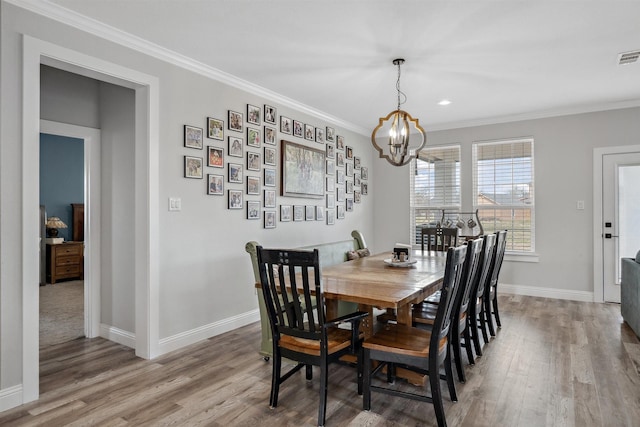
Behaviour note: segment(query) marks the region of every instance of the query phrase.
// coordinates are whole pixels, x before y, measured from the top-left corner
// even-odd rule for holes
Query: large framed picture
[[[243,157],[243,138],[234,136],[228,136],[228,155],[235,157]]]
[[[208,167],[223,168],[224,166],[224,153],[223,148],[214,147],[212,146],[208,146]]]
[[[243,114],[239,112],[228,110],[228,124],[229,130],[239,132],[243,132]]]
[[[258,106],[250,105],[252,104],[247,104],[247,122],[256,125],[260,125],[261,123],[261,110]]]
[[[228,209],[242,209],[242,191],[240,190],[228,190]]]
[[[215,174],[208,174],[208,188],[207,193],[210,195],[223,195],[224,187],[224,176]]]
[[[224,121],[219,119],[208,117],[207,120],[208,138],[219,140],[224,140]]]
[[[203,130],[204,129],[188,125],[184,125],[184,146],[190,148],[199,149],[203,149]]]
[[[324,198],[325,160],[324,150],[319,150],[302,145],[286,141],[282,141],[281,154],[281,195],[293,197]]]
[[[275,107],[268,105],[264,104],[264,121],[265,123],[276,124],[277,111]]]
[[[203,179],[203,158],[201,157],[184,156],[184,177],[186,178]]]
[[[242,164],[228,163],[228,182],[231,183],[242,183],[243,181],[243,168]]]

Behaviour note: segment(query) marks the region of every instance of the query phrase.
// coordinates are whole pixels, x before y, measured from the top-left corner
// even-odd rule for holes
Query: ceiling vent
[[[633,51],[622,53],[621,52],[618,56],[618,65],[625,65],[637,62],[640,57],[640,50],[635,50],[637,51]]]

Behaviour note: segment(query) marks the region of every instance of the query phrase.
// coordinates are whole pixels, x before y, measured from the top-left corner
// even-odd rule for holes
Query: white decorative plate
[[[393,267],[409,267],[417,262],[417,259],[411,259],[407,261],[402,262],[398,261],[393,261],[393,260],[389,258],[390,259],[384,259],[385,264],[386,264]]]

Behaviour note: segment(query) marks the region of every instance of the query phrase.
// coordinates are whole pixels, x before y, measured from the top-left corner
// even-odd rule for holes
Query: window
[[[535,252],[534,203],[534,176],[533,139],[519,139],[515,140],[473,143],[473,197],[474,209],[478,209],[478,214],[486,234],[499,230],[508,229],[507,251],[516,252]]]
[[[447,146],[433,147],[421,150],[417,159],[411,163],[411,237],[414,244],[420,244],[421,232],[419,228],[422,224],[435,223],[441,220],[443,208],[449,211],[459,211],[461,203],[460,160],[460,146]]]

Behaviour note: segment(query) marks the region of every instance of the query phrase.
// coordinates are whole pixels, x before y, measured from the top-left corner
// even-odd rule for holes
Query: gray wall
[[[505,139],[530,136],[534,138],[536,252],[540,255],[538,263],[506,261],[501,273],[501,283],[578,291],[593,292],[593,148],[600,147],[640,144],[640,107],[616,110],[466,128],[428,133],[427,145],[462,144],[462,167],[461,171],[463,210],[470,210],[472,206],[471,146],[474,141]],[[407,241],[409,237],[409,169],[393,169],[386,167],[377,171],[374,183],[378,196],[375,203],[376,249],[385,248],[397,241]],[[577,200],[585,200],[585,210],[576,210]]]

